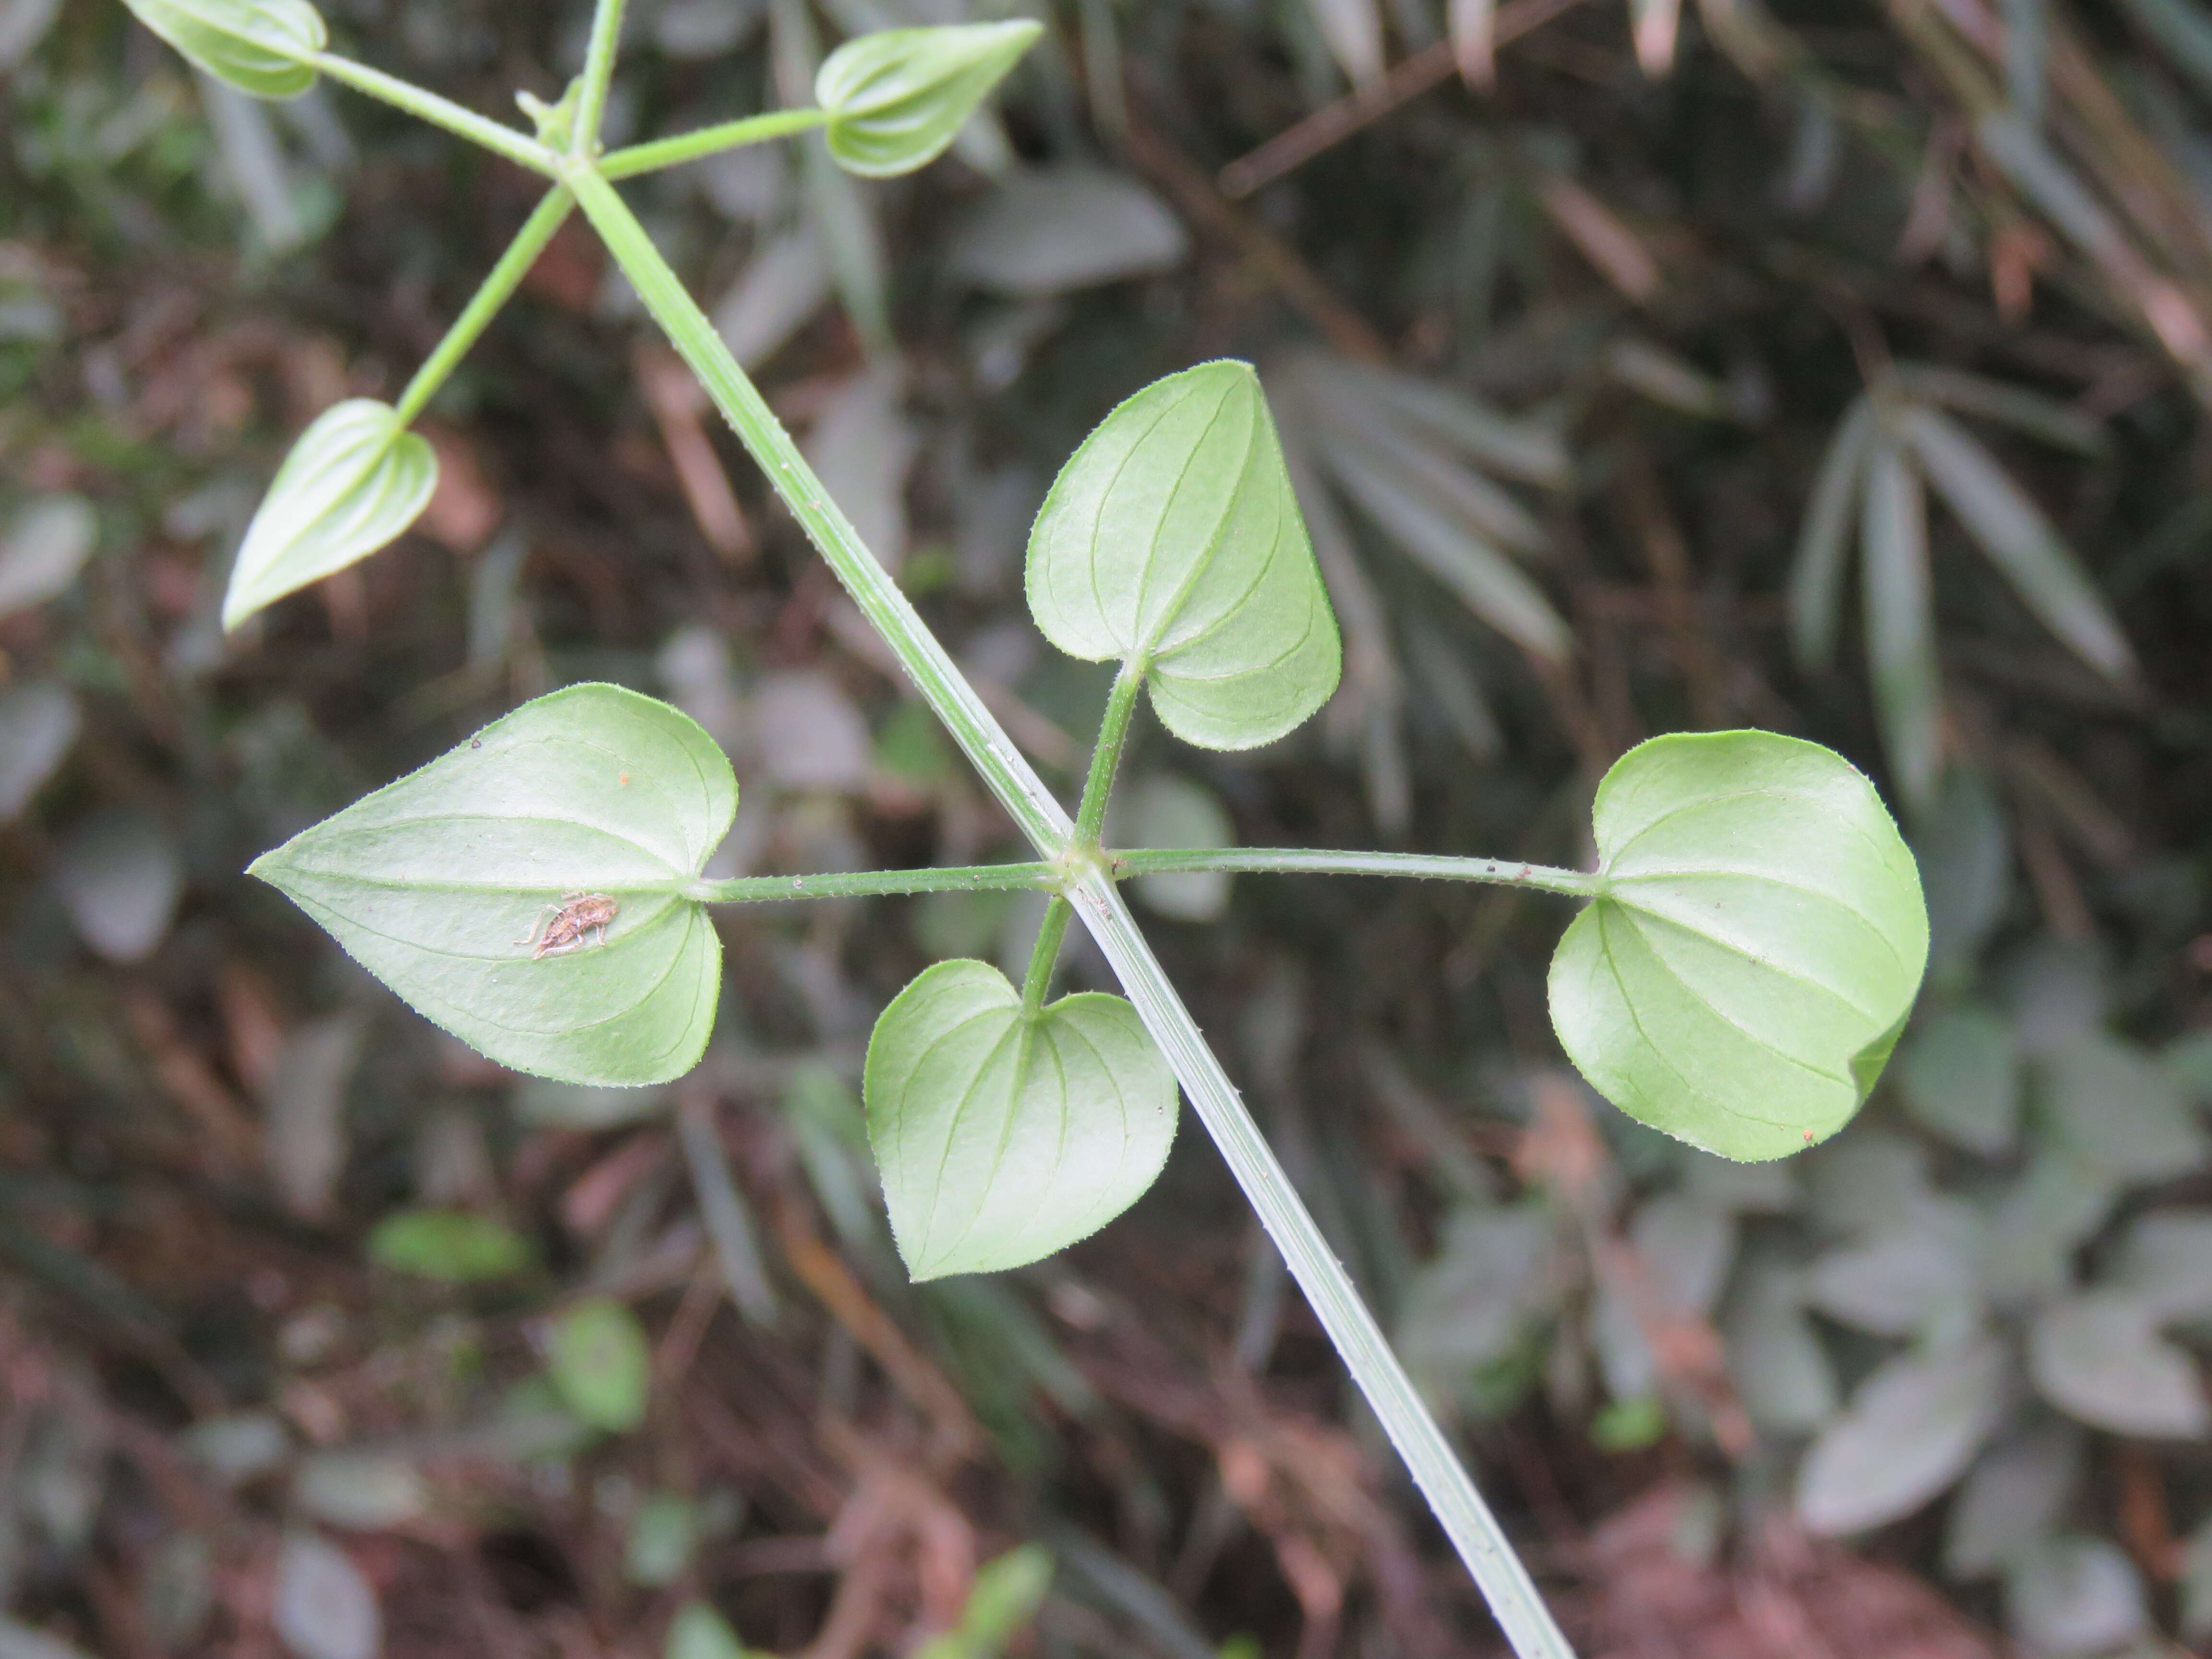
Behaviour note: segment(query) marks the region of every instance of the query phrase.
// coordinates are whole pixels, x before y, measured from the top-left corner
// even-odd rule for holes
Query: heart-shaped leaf
[[[1134,661],[1148,672],[1154,707],[1168,728],[1191,743],[1224,750],[1248,748],[1280,738],[1313,714],[1334,690],[1341,665],[1339,635],[1258,378],[1248,363],[1210,362],[1155,382],[1116,407],[1069,459],[1049,493],[1031,533],[1026,573],[1027,599],[1040,629],[1056,647],[1080,659]]]
[[[1010,1268],[1036,1261],[1089,1235],[1127,1208],[1157,1178],[1173,1139],[1177,1109],[1176,1082],[1127,1000],[1098,992],[1069,995],[1028,1018],[1006,975],[982,962],[957,959],[927,969],[884,1011],[869,1044],[863,1083],[867,1122],[896,1245],[915,1280]]]
[[[1662,736],[1633,748],[1608,771],[1595,798],[1598,894],[1562,938],[1548,981],[1553,1018],[1563,1047],[1595,1087],[1630,1115],[1710,1152],[1745,1161],[1778,1158],[1829,1136],[1856,1112],[1879,1076],[1915,999],[1928,956],[1927,915],[1913,860],[1869,781],[1838,757],[1817,744],[1756,731]]]
[[[830,152],[846,170],[866,177],[890,177],[916,170],[944,152],[974,109],[1042,33],[1040,23],[1025,21],[886,30],[861,36],[845,44],[824,60],[816,79],[816,99],[829,118],[826,134]]]
[[[405,531],[430,500],[439,476],[434,452],[425,439],[402,428],[394,410],[372,399],[351,399],[333,406],[311,423],[295,443],[250,524],[232,572],[222,616],[228,630],[266,605],[380,549]]]
[[[424,1016],[501,1064],[576,1084],[641,1085],[677,1078],[697,1062],[713,1024],[720,978],[720,941],[691,887],[734,817],[738,787],[724,753],[696,722],[668,705],[612,685],[583,684],[535,699],[462,745],[256,860],[249,872],[283,890],[368,969]]]
[[[272,99],[291,98],[307,92],[319,74],[311,59],[327,42],[324,21],[308,0],[125,0],[139,20],[200,70],[252,95]]]

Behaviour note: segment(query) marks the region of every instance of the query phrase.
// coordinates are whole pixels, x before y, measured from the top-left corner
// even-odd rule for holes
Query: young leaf
[[[527,1266],[531,1254],[527,1242],[510,1228],[492,1218],[458,1211],[422,1209],[400,1212],[386,1218],[370,1234],[367,1247],[369,1259],[379,1267],[454,1285],[475,1284],[511,1276]]]
[[[375,552],[404,532],[428,502],[438,478],[435,454],[426,440],[399,427],[395,410],[372,399],[349,399],[326,410],[304,431],[281,467],[249,526],[233,568],[222,617],[227,631],[273,601]]]
[[[1085,441],[1055,480],[1031,532],[1026,573],[1026,597],[1040,629],[1058,648],[1086,660],[1128,659],[1147,671],[1154,708],[1170,732],[1201,747],[1249,749],[1285,735],[1316,711],[1334,690],[1341,666],[1338,633],[1257,377],[1249,364],[1225,361],[1206,363],[1153,383],[1119,405]]]
[[[627,1432],[642,1423],[648,1401],[652,1358],[645,1334],[629,1307],[611,1297],[595,1296],[575,1304],[555,1320],[547,1336],[546,1357],[549,1374],[563,1403],[580,1422],[611,1432]]]
[[[471,741],[262,855],[248,871],[284,891],[368,969],[425,1017],[506,1066],[567,1082],[634,1086],[672,1079],[696,1064],[712,1027],[720,978],[720,943],[702,907],[685,895],[735,815],[737,785],[724,753],[696,722],[666,705],[616,686],[585,684],[542,696],[487,727]],[[611,902],[612,915],[562,940],[562,907],[583,896]]]
[[[998,969],[978,961],[943,962],[924,971],[884,1011],[867,1048],[863,1089],[871,1143],[879,1168],[892,1231],[914,1280],[1015,1267],[1040,1259],[1096,1231],[1145,1193],[1162,1169],[1174,1133],[1177,1108],[1176,1082],[1127,1000],[1097,992],[1068,996],[1026,1018],[1017,991]]]
[[[1899,792],[1916,816],[1933,805],[1942,769],[1940,676],[1936,652],[1923,486],[1907,462],[1889,444],[1876,443],[1866,465],[1863,525],[1864,608],[1870,672],[1886,750]]]
[[[276,100],[299,96],[313,86],[318,72],[310,58],[327,44],[324,21],[308,0],[125,0],[138,20],[204,72],[255,96]]]
[[[1888,1361],[1863,1382],[1846,1412],[1828,1424],[1800,1467],[1796,1500],[1797,1517],[1811,1532],[1832,1535],[1863,1531],[1910,1514],[1952,1484],[1963,1473],[2003,1413],[2013,1358],[2001,1341],[1985,1337],[1961,1348],[1929,1356],[1907,1352]]]
[[[1664,736],[1638,745],[1613,766],[1595,794],[1598,896],[1569,927],[1554,957],[1548,985],[1553,1020],[1564,1048],[1595,1088],[1633,1117],[1718,1155],[1747,1162],[1779,1158],[1831,1135],[1854,1115],[1877,1079],[1916,997],[1927,956],[1927,917],[1914,862],[1870,782],[1833,752],[1802,740],[1747,731]]]
[[[866,177],[890,177],[913,171],[932,161],[950,145],[968,116],[1042,33],[1042,24],[1024,21],[880,31],[847,42],[824,61],[816,79],[816,99],[829,118],[826,135],[830,153],[846,170]]]

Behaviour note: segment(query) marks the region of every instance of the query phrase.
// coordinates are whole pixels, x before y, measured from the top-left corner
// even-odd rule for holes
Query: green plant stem
[[[1146,665],[1134,659],[1124,662],[1109,691],[1079,808],[1075,834],[1078,846],[1088,849],[1098,847],[1107,807],[1146,672]]]
[[[1236,1177],[1478,1584],[1520,1659],[1572,1659],[1572,1654],[1504,1536],[1393,1353],[1102,868],[1080,875],[1070,895]],[[641,298],[862,610],[992,791],[1039,850],[1055,860],[1066,850],[1074,826],[877,562],[613,188],[590,167],[570,165],[562,173]]]
[[[574,207],[574,198],[565,185],[556,185],[540,202],[441,342],[416,371],[400,397],[396,408],[398,427],[404,428],[415,420],[514,292]]]
[[[1064,896],[1055,894],[1045,910],[1024,977],[1022,995],[1023,1018],[1034,1020],[1040,1013],[1073,913],[1071,905]]]
[[[533,138],[406,82],[335,54],[316,52],[307,60],[332,78],[474,143],[529,170],[550,178],[556,174],[559,158]]]
[[[750,902],[957,891],[1015,890],[1055,890],[1063,878],[1056,866],[1042,863],[1011,863],[992,866],[756,877],[694,883],[686,890],[687,896],[706,902]]]
[[[1070,895],[1147,1029],[1160,1044],[1189,1100],[1307,1299],[1521,1659],[1572,1659],[1572,1652],[1518,1558],[1260,1131],[1181,1001],[1113,884],[1101,870],[1085,876]]]
[[[770,112],[613,151],[599,160],[599,171],[605,179],[614,180],[638,175],[732,149],[758,143],[815,129],[827,122],[827,112],[811,108]]]
[[[796,446],[617,193],[592,167],[571,167],[563,173],[580,204],[647,307],[872,625],[897,656],[905,672],[1025,836],[1043,854],[1057,855],[1073,829],[1071,819],[987,708],[807,465]]]
[[[1234,872],[1304,872],[1401,877],[1474,882],[1530,888],[1577,896],[1593,896],[1598,890],[1599,878],[1592,873],[1506,860],[1376,852],[1270,848],[1155,849],[1109,850],[1104,854],[1111,876],[1117,881],[1142,874],[1207,871]]]
[[[580,80],[580,93],[572,125],[569,151],[571,158],[588,160],[597,153],[600,127],[612,76],[624,9],[624,0],[596,0],[585,63]]]

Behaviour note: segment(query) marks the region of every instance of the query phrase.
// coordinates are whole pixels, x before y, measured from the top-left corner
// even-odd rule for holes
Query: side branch
[[[825,124],[829,117],[824,111],[811,108],[771,112],[615,150],[600,159],[598,171],[610,180],[629,178],[720,152],[811,131]]]
[[[403,80],[325,51],[314,53],[307,60],[332,78],[465,138],[549,179],[556,175],[557,161],[552,152],[533,138]]]
[[[1599,878],[1593,873],[1508,860],[1381,852],[1312,850],[1297,848],[1115,849],[1103,854],[1110,874],[1116,881],[1141,874],[1194,872],[1350,874],[1468,881],[1536,889],[1584,898],[1597,894]]]

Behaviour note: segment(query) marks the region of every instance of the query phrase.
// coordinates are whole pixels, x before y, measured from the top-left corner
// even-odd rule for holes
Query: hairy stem
[[[624,9],[624,0],[595,0],[593,16],[570,137],[570,156],[586,160],[597,153],[599,132],[613,71]]]
[[[1514,1551],[1255,1122],[1184,1007],[1111,881],[1101,872],[1085,877],[1071,896],[1149,1031],[1161,1045],[1184,1091],[1328,1335],[1521,1659],[1572,1659],[1572,1651]]]
[[[1110,690],[1079,808],[1076,831],[1077,844],[1088,849],[1097,847],[1110,794],[1146,669],[1144,664],[1133,659],[1124,662]]]
[[[1206,871],[1231,872],[1304,872],[1402,877],[1474,882],[1528,888],[1577,896],[1593,896],[1599,890],[1599,878],[1592,873],[1506,860],[1378,852],[1279,848],[1148,849],[1111,850],[1104,854],[1111,875],[1116,881],[1141,874]]]
[[[411,379],[397,404],[398,425],[404,428],[415,420],[514,292],[574,207],[574,198],[565,185],[556,185],[541,201],[450,329]]]
[[[1011,863],[992,866],[756,877],[693,882],[686,890],[686,896],[705,902],[750,902],[915,894],[945,891],[1056,890],[1062,878],[1057,866],[1042,863]]]
[[[598,171],[610,180],[631,177],[732,149],[746,146],[810,131],[824,125],[828,118],[825,111],[812,108],[770,112],[613,151],[602,157]]]
[[[1040,1013],[1073,913],[1068,900],[1056,894],[1046,908],[1025,974],[1022,994],[1022,1013],[1025,1019],[1035,1019]]]
[[[1103,870],[1091,869],[1071,892],[1143,1020],[1330,1335],[1352,1377],[1385,1427],[1522,1659],[1571,1659],[1571,1653],[1498,1524],[1397,1361]],[[989,787],[1040,851],[1054,859],[1066,849],[1075,827],[872,556],[613,188],[589,166],[569,165],[562,173],[643,301],[831,566]]]
[[[324,74],[488,149],[529,170],[550,178],[556,174],[558,158],[533,138],[397,77],[330,52],[315,52],[307,60]]]
[[[580,204],[646,305],[866,617],[898,658],[907,674],[1018,826],[1041,852],[1054,855],[1065,846],[1073,826],[1066,813],[1005,732],[822,485],[789,435],[619,196],[593,169],[576,167],[567,176]]]

